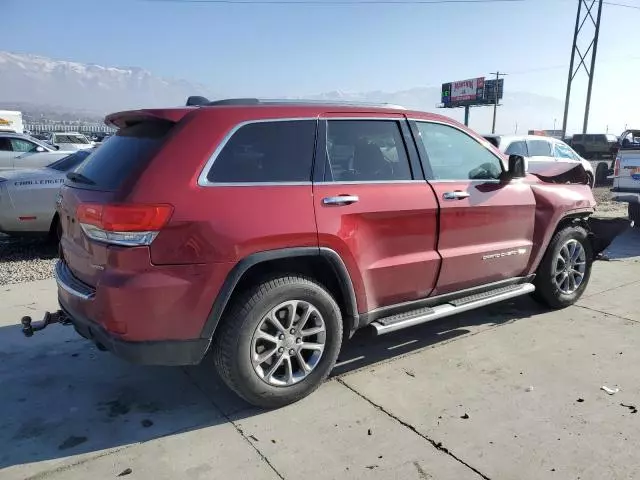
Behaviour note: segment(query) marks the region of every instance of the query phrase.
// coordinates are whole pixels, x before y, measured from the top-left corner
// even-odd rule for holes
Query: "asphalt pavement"
[[[169,479],[339,479],[364,478],[397,479],[574,479],[635,478],[640,470],[639,414],[640,311],[637,307],[640,284],[640,229],[624,231],[604,252],[605,261],[596,262],[588,290],[577,305],[561,311],[549,312],[525,298],[373,339],[365,330],[348,343],[332,376],[316,393],[296,404],[274,411],[257,410],[236,398],[219,381],[209,360],[193,368],[134,367],[98,350],[67,327],[54,326],[28,340],[23,337],[18,324],[21,316],[56,309],[56,292],[52,279],[0,286],[0,476],[3,480],[112,478]],[[603,385],[620,391],[611,396],[601,389]]]

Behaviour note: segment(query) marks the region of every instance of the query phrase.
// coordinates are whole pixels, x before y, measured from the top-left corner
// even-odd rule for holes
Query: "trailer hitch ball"
[[[64,312],[60,310],[54,313],[48,312],[45,313],[43,320],[34,322],[30,316],[22,317],[21,321],[23,334],[27,337],[32,337],[35,332],[45,329],[49,325],[55,323],[60,323],[64,325],[67,325],[71,323],[69,319]]]

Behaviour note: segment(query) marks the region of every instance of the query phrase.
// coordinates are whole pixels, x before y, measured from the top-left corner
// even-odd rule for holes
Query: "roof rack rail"
[[[330,100],[283,99],[269,99],[247,98],[239,98],[223,99],[214,101],[210,101],[204,97],[198,96],[190,96],[187,101],[187,106],[215,106],[234,105],[238,106],[247,105],[325,105],[370,107],[400,109],[405,110],[407,109],[403,106],[387,103],[366,102],[356,101]]]

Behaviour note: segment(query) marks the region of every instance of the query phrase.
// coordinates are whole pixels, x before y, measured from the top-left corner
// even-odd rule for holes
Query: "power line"
[[[350,0],[266,0],[262,1],[258,0],[142,0],[158,3],[193,3],[206,4],[267,5],[373,5],[377,4],[382,5],[424,5],[447,4],[475,4],[498,3],[510,3],[523,2],[528,0]]]
[[[602,3],[610,6],[615,6],[620,7],[634,9],[640,10],[640,6],[634,5],[624,4],[613,2],[606,1]]]

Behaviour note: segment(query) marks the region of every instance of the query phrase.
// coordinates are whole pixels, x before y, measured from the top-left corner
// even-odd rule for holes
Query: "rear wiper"
[[[66,177],[70,180],[78,183],[82,183],[90,185],[95,185],[95,182],[89,178],[80,173],[71,171],[73,172],[67,172]]]

